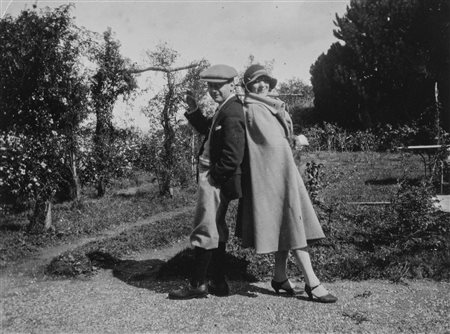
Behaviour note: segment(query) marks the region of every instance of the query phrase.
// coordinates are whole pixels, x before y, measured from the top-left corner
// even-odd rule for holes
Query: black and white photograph
[[[5,334],[46,333],[53,334],[230,333],[450,333],[450,0],[70,0],[0,0],[0,332]]]

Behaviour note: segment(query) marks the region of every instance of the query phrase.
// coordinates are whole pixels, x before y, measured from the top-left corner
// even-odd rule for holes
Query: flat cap
[[[223,83],[227,82],[237,76],[238,72],[232,67],[227,65],[222,64],[218,64],[212,66],[200,73],[200,79],[203,81],[217,83]]]

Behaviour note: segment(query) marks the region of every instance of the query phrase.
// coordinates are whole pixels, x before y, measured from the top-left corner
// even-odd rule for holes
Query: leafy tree
[[[133,168],[138,165],[140,159],[139,154],[139,150],[142,140],[142,135],[139,130],[132,128],[114,128],[110,134],[112,140],[108,149],[114,153],[109,156],[108,172],[108,176],[112,178],[131,177]],[[97,163],[96,144],[92,139],[95,134],[95,127],[84,127],[83,130],[82,142],[80,146],[80,161],[79,166],[81,182],[84,184],[92,184],[97,185],[98,180],[97,173]]]
[[[353,120],[351,125],[359,127],[369,127],[382,123],[403,124],[415,119],[427,123],[435,111],[434,104],[434,87],[436,82],[440,88],[440,99],[443,104],[448,103],[450,59],[449,46],[450,12],[448,0],[429,1],[425,0],[380,0],[368,1],[352,0],[344,17],[336,16],[336,26],[335,35],[344,44],[332,45],[327,55],[322,55],[313,66],[311,71],[317,109],[328,121],[332,112],[331,106],[337,105],[339,117],[337,121],[344,126],[348,126],[348,120],[340,117],[347,112]],[[346,98],[350,102],[340,101],[339,95],[332,92],[335,88],[349,94]],[[441,118],[446,122],[448,115],[443,113]],[[322,100],[327,98],[333,98],[327,102]]]
[[[203,59],[196,63],[197,66],[189,68],[186,74],[181,80],[180,85],[183,89],[192,93],[196,98],[199,108],[206,114],[212,115],[216,107],[214,101],[209,97],[207,85],[199,80],[201,72],[210,66],[209,62]],[[183,144],[177,147],[184,147],[184,151],[179,153],[184,159],[184,165],[187,166],[190,162],[191,175],[194,176],[197,172],[196,165],[197,167],[197,157],[202,141],[203,136],[196,132],[193,127],[187,124],[181,124],[178,128],[179,141]],[[182,171],[181,166],[177,166],[176,169]],[[185,173],[189,169],[184,168]]]
[[[159,190],[161,196],[172,196],[172,190],[174,174],[182,160],[178,159],[176,147],[180,145],[176,132],[179,128],[179,117],[178,110],[183,110],[183,101],[186,90],[191,90],[200,100],[206,91],[205,88],[200,86],[198,82],[200,71],[207,66],[207,61],[202,61],[185,66],[177,67],[173,67],[179,55],[178,52],[167,46],[167,44],[162,43],[157,46],[155,51],[148,51],[147,55],[151,66],[147,68],[133,71],[139,73],[147,71],[155,71],[162,72],[166,83],[160,93],[150,100],[148,105],[144,112],[151,115],[158,115],[163,134],[162,141],[158,141],[155,137],[151,140],[156,163],[151,164],[159,182]],[[178,73],[183,70],[188,70],[187,74],[182,76]]]
[[[296,107],[300,107],[305,108],[312,107],[314,103],[314,95],[312,90],[312,86],[306,84],[298,78],[293,77],[286,82],[280,83],[278,91],[280,95],[283,100],[291,109]]]
[[[298,133],[304,126],[313,122],[312,118],[313,114],[314,97],[313,93],[312,86],[306,84],[298,78],[293,77],[286,82],[280,83],[278,91],[280,97],[286,104],[293,121],[294,132]]]
[[[273,71],[275,62],[275,59],[267,60],[264,61],[264,64],[261,64],[252,53],[248,57],[247,62],[243,71],[240,76],[241,78],[247,68],[254,64],[260,64],[264,66],[266,70],[270,73]]]
[[[48,9],[38,12],[35,8],[22,11],[16,19],[6,15],[0,22],[0,129],[1,133],[0,148],[2,152],[0,170],[0,183],[2,194],[34,203],[30,221],[30,230],[38,232],[51,227],[51,204],[55,193],[67,179],[64,170],[72,174],[72,179],[76,184],[76,171],[70,161],[76,145],[76,131],[81,121],[86,117],[87,85],[80,63],[83,47],[80,30],[74,26],[70,12],[71,6],[67,5],[52,10]]]
[[[114,39],[111,29],[107,29],[103,35],[103,43],[97,46],[93,53],[93,61],[98,64],[98,68],[95,74],[92,78],[92,101],[96,116],[96,126],[94,138],[95,148],[95,176],[97,184],[97,193],[100,197],[105,194],[106,186],[114,172],[116,166],[111,163],[115,154],[114,149],[114,128],[112,122],[113,108],[119,96],[128,97],[133,90],[137,87],[136,82],[130,71],[131,67],[129,61],[122,56],[120,52],[120,43]]]

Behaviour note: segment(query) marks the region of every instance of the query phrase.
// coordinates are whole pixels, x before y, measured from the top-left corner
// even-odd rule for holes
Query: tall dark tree
[[[69,170],[76,178],[76,171],[70,163],[70,158],[75,149],[77,128],[86,115],[87,87],[87,82],[80,68],[80,60],[82,53],[82,42],[79,29],[74,26],[70,12],[71,6],[62,6],[52,10],[37,11],[35,8],[21,12],[17,18],[6,15],[0,22],[0,113],[1,149],[5,154],[1,154],[0,184],[5,192],[34,204],[30,220],[30,229],[38,232],[51,227],[51,205],[54,194],[67,178],[63,171]]]
[[[93,60],[98,65],[98,69],[92,79],[92,101],[96,116],[96,128],[94,137],[95,149],[97,188],[97,193],[99,197],[104,195],[111,171],[109,167],[113,154],[114,128],[112,123],[113,111],[114,106],[119,96],[128,97],[131,92],[137,87],[136,82],[130,71],[131,67],[130,62],[120,54],[120,43],[114,37],[111,29],[107,29],[103,35],[103,41],[93,53]]]
[[[357,128],[364,124],[368,125],[368,116],[365,109],[360,108],[364,94],[358,82],[358,78],[356,74],[357,70],[354,59],[355,55],[349,47],[334,42],[331,46],[327,54],[322,54],[311,68],[311,81],[313,85],[315,113],[318,121],[339,124],[347,128]]]
[[[426,75],[432,79],[436,84],[436,97],[440,113],[439,118],[441,127],[450,133],[450,1],[440,0],[435,1],[420,1],[417,9],[415,13],[415,22],[420,23],[413,27],[413,33],[417,38],[419,44],[423,45],[424,51],[425,67]]]
[[[321,109],[324,104],[337,102],[337,95],[334,101],[322,102],[321,86],[326,86],[322,79],[335,81],[329,86],[345,86],[348,92],[356,92],[356,96],[351,99],[352,103],[346,107],[359,127],[368,127],[381,123],[403,124],[412,120],[427,122],[434,111],[434,87],[437,81],[443,104],[448,100],[448,76],[441,73],[449,73],[449,25],[450,21],[449,2],[445,0],[430,1],[426,0],[378,0],[370,1],[352,0],[344,17],[336,16],[336,25],[335,36],[342,41],[342,54],[346,57],[337,57],[336,46],[315,63],[311,71],[318,111],[329,115],[332,111]],[[326,79],[320,76],[325,72],[321,67],[328,63]],[[338,120],[339,124],[346,125],[347,120]]]

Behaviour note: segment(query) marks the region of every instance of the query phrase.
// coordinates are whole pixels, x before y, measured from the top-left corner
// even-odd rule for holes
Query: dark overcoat
[[[214,182],[228,199],[236,199],[242,196],[241,178],[242,170],[242,164],[245,152],[245,120],[242,103],[235,95],[223,104],[214,118],[204,116],[202,112],[198,109],[191,113],[184,113],[191,124],[200,134],[205,135],[205,139],[198,155],[201,155],[203,151],[205,142],[211,130],[209,147],[210,151],[209,154],[211,163],[210,174]]]
[[[246,136],[248,148],[249,172],[243,179],[243,197],[240,202],[237,226],[237,235],[242,237],[243,247],[254,247],[257,253],[268,253],[283,250],[288,250],[306,247],[310,240],[320,239],[325,237],[304,184],[294,160],[289,141],[290,133],[284,105],[281,101],[255,94],[249,94],[244,101],[244,110],[246,118]]]

